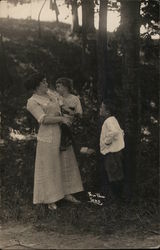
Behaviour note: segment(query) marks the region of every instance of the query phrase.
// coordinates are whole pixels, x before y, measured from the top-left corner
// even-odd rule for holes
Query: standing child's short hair
[[[110,114],[114,114],[115,113],[115,109],[114,104],[113,102],[105,99],[105,100],[102,101],[102,103],[104,106],[105,110],[110,112]]]
[[[73,80],[69,78],[65,77],[60,77],[62,78],[58,78],[56,81],[56,84],[61,84],[69,90],[67,91],[71,92],[73,89]]]

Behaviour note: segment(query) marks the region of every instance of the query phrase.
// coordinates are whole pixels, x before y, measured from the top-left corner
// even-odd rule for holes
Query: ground
[[[131,234],[127,235],[122,232],[117,232],[119,233],[104,236],[98,235],[94,236],[93,234],[89,234],[81,235],[83,234],[58,233],[55,231],[39,231],[36,227],[36,225],[30,224],[22,224],[14,222],[9,222],[11,223],[4,224],[2,228],[2,237],[0,245],[1,249],[122,249],[120,248],[129,249],[140,249],[138,248],[146,249],[151,248],[156,248],[160,247],[160,236],[152,233],[143,233],[139,236],[134,231],[132,235]]]

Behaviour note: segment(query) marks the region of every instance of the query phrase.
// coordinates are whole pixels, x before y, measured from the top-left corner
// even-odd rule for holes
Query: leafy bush
[[[58,31],[54,25],[48,24],[49,29],[44,32],[41,40],[37,39],[36,26],[36,22],[23,21],[20,23],[14,20],[8,22],[3,20],[0,26],[6,38],[5,45],[6,58],[9,71],[13,82],[11,82],[5,70],[0,72],[1,78],[7,84],[3,96],[1,88],[1,95],[3,99],[2,113],[3,117],[3,133],[5,136],[5,144],[1,146],[1,159],[2,177],[1,187],[3,204],[10,207],[20,205],[32,203],[34,164],[36,140],[11,140],[10,135],[11,129],[15,130],[24,136],[35,135],[37,131],[37,122],[30,116],[25,107],[30,94],[25,91],[23,83],[26,76],[35,69],[46,72],[49,77],[49,81],[53,83],[57,77],[66,75],[74,79],[75,84],[75,88],[80,97],[84,113],[83,118],[75,122],[74,127],[74,135],[79,148],[85,146],[95,149],[97,154],[90,156],[77,155],[83,182],[86,191],[94,190],[98,190],[100,182],[99,175],[98,147],[99,141],[99,119],[98,104],[96,92],[96,83],[92,83],[92,79],[84,80],[83,72],[81,72],[81,49],[79,45],[73,41],[66,40],[66,31],[69,27],[63,24]],[[139,165],[137,173],[137,187],[139,196],[149,200],[153,198],[157,201],[158,179],[158,125],[156,122],[158,119],[158,97],[157,93],[158,85],[157,68],[149,65],[145,65],[141,67],[140,81],[141,83],[141,95],[142,113],[141,122],[142,128],[147,127],[150,134],[148,135],[141,134],[141,139],[139,159]],[[115,100],[118,118],[123,128],[123,116],[122,101],[124,97],[122,92],[121,73],[121,60],[114,51],[111,64],[112,83],[114,84]],[[151,102],[155,103],[155,109],[150,106]],[[1,64],[3,64],[2,52],[0,55]],[[28,37],[28,39],[23,38]]]

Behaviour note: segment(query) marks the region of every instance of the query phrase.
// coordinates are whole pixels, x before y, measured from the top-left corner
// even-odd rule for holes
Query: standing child
[[[103,103],[102,104],[100,110],[100,116],[104,118],[104,122],[102,126],[100,137],[100,153],[102,154],[103,164],[105,170],[107,174],[107,178],[110,185],[112,191],[117,198],[121,198],[120,197],[122,193],[122,181],[124,177],[123,171],[122,160],[122,150],[125,146],[124,141],[124,133],[119,124],[116,118],[111,113],[111,109],[107,104]]]

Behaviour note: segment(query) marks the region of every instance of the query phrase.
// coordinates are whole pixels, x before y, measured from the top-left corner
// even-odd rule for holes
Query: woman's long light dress
[[[40,125],[37,138],[38,142],[37,143],[34,179],[34,185],[33,202],[34,204],[41,203],[47,203],[47,204],[58,201],[68,194],[71,194],[82,191],[83,189],[81,178],[77,162],[72,148],[71,147],[67,150],[69,154],[60,153],[60,140],[61,132],[59,124],[47,125],[43,124],[43,120],[46,114],[57,116],[61,115],[60,114],[59,102],[52,96],[45,97],[34,94],[28,101],[27,108],[35,118],[36,118]]]

